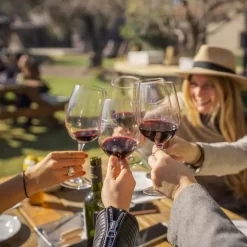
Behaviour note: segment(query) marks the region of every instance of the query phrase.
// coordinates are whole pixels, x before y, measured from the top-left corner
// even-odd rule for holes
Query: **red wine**
[[[140,125],[139,126],[140,132],[147,138],[153,142],[159,147],[163,147],[164,143],[166,142],[174,136],[176,131],[178,127],[178,125],[171,122],[164,121],[160,120],[149,120],[145,121],[142,121]]]
[[[113,121],[117,124],[122,127],[132,127],[134,123],[135,119],[135,115],[131,112],[116,112],[118,113],[113,113],[112,116]]]
[[[99,135],[98,130],[94,129],[89,129],[87,130],[81,130],[71,133],[72,137],[79,142],[81,142],[85,143],[90,142],[96,139],[98,136]]]
[[[125,158],[133,152],[137,147],[137,143],[134,139],[127,137],[121,136],[117,136],[115,137],[111,137],[107,139],[102,143],[101,147],[106,154],[110,156],[110,155],[114,155],[121,159],[123,159]]]

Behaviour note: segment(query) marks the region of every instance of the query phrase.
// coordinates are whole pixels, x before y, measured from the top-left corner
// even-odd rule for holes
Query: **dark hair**
[[[27,77],[24,78],[27,79],[35,79],[39,80],[40,79],[40,75],[39,64],[33,57],[28,57],[28,58],[25,64],[24,63],[24,68],[26,68],[29,72],[30,75]]]

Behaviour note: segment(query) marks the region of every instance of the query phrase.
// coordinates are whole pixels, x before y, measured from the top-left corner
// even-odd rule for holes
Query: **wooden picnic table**
[[[32,226],[25,215],[29,216],[35,226],[39,226],[62,218],[69,215],[73,215],[74,213],[82,210],[83,206],[83,198],[87,191],[69,190],[63,187],[63,189],[54,194],[45,194],[45,203],[40,206],[34,206],[30,204],[28,199],[24,200],[19,208],[11,209],[5,213],[18,216],[22,223],[22,227],[20,231],[15,236],[8,240],[4,242],[2,246],[8,246],[15,247],[19,246],[28,247],[32,247],[37,246],[38,241],[38,237]],[[156,200],[152,202],[159,208],[159,212],[150,214],[136,216],[139,224],[140,230],[147,228],[160,222],[168,223],[172,204],[172,200],[165,198],[167,199]],[[224,210],[227,215],[232,219],[241,219],[243,218],[234,213],[227,210]],[[167,241],[163,241],[158,244],[152,246],[156,247],[167,247],[171,246]],[[103,157],[103,174],[105,174],[108,157]],[[89,171],[89,165],[87,162],[84,167]],[[0,183],[4,181],[9,178],[0,178]],[[144,169],[136,166],[135,170],[142,170]],[[64,189],[68,191],[66,197],[63,192]]]
[[[55,112],[59,111],[63,111],[65,106],[66,101],[62,102],[50,102],[44,99],[41,95],[38,87],[33,85],[13,84],[0,84],[0,102],[1,106],[0,113],[0,119],[9,119],[7,118],[15,119],[23,116],[31,118],[46,118],[50,121],[53,126],[58,126],[58,121],[54,116]],[[11,93],[15,95],[18,100],[19,95],[25,95],[29,98],[31,102],[37,105],[34,107],[16,107],[16,100],[12,100],[6,99],[5,94]],[[11,108],[8,106],[14,106]]]

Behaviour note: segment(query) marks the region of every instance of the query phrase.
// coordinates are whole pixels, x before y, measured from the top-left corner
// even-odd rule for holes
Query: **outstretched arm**
[[[203,175],[213,175],[222,176],[232,174],[236,174],[245,169],[247,169],[247,136],[246,136],[235,142],[229,143],[226,142],[209,144],[205,143],[198,143],[204,150],[204,160],[200,174]]]
[[[133,247],[139,230],[137,221],[134,216],[128,213],[132,195],[135,185],[135,181],[131,172],[128,164],[125,159],[121,165],[115,156],[111,156],[109,160],[108,165],[106,177],[103,185],[102,192],[102,199],[105,209],[101,211],[98,215],[96,220],[96,224],[95,235],[93,245],[95,247],[100,247],[109,246],[113,247],[118,246]]]
[[[235,142],[229,143],[225,142],[215,143],[203,143],[199,142],[197,143],[189,142],[181,138],[175,136],[168,144],[164,151],[168,154],[176,159],[176,160],[192,164],[196,167],[201,167],[200,171],[197,175],[213,175],[220,176],[232,174],[236,174],[243,170],[247,168],[247,136]],[[204,154],[204,158],[200,160],[200,157],[201,153],[198,145],[203,148]],[[201,160],[198,162],[196,161]]]
[[[247,238],[239,231],[236,228],[232,222],[220,208],[218,204],[216,203],[202,186],[198,184],[194,184],[189,186],[181,192],[174,202],[172,207],[168,231],[168,240],[172,243],[177,245],[180,247],[189,247],[193,246],[208,247],[214,246],[235,247],[235,246],[242,247],[247,246]]]
[[[47,155],[44,159],[34,166],[29,168],[25,173],[20,174],[1,184],[0,185],[0,214],[24,199],[29,196],[41,190],[60,183],[68,179],[76,177],[83,176],[85,173],[82,166],[84,163],[87,156],[84,152],[72,151],[65,151],[61,152],[53,152]],[[73,176],[68,176],[68,165],[74,168],[75,172]]]

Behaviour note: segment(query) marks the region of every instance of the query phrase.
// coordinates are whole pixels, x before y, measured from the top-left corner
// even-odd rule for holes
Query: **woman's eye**
[[[196,88],[197,84],[192,82],[190,83],[190,87],[194,88],[195,86]]]
[[[213,85],[211,84],[205,84],[203,87],[206,89],[212,89],[213,87]]]

